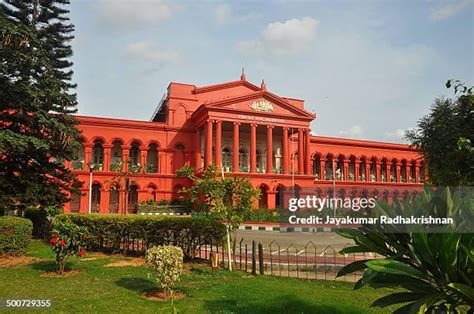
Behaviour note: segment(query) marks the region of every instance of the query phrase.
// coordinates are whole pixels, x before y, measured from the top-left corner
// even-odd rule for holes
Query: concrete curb
[[[335,232],[338,228],[328,227],[293,227],[274,225],[268,226],[270,225],[247,224],[242,224],[239,226],[239,230],[254,231],[258,231],[281,232],[310,232],[314,233],[323,232]]]

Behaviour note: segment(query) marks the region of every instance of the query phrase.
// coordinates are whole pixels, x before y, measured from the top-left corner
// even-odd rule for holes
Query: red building
[[[200,87],[188,84],[170,83],[166,92],[149,121],[143,121],[79,116],[83,147],[78,160],[71,162],[70,166],[82,182],[80,194],[72,195],[72,201],[66,205],[66,211],[77,212],[87,212],[89,208],[90,163],[98,164],[92,174],[92,212],[135,212],[137,201],[168,199],[173,200],[187,181],[176,177],[176,170],[186,164],[199,168],[204,167],[212,163],[220,166],[225,176],[244,176],[251,179],[255,187],[261,188],[262,194],[259,206],[273,208],[280,207],[278,194],[282,187],[306,188],[312,187],[324,193],[332,189],[334,177],[341,193],[353,196],[360,195],[375,195],[389,200],[393,197],[405,195],[419,189],[424,179],[423,162],[414,150],[405,145],[379,142],[315,136],[310,134],[310,124],[317,116],[305,110],[304,100],[279,96],[268,91],[264,82],[259,87],[247,81],[244,72],[238,81]],[[129,175],[130,193],[125,194],[125,178],[118,176],[120,169],[133,173]]]

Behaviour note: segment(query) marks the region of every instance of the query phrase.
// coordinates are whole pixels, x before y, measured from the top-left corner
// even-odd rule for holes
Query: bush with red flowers
[[[63,222],[59,221],[54,223],[53,227],[52,238],[49,240],[53,251],[56,255],[56,261],[58,265],[58,273],[63,274],[67,259],[71,256],[81,256],[86,254],[85,248],[86,242],[89,238],[89,234],[86,227],[81,227],[69,221]]]

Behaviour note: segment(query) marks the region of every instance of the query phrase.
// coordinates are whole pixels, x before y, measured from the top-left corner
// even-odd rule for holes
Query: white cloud
[[[253,14],[248,14],[239,16],[234,14],[231,6],[227,4],[221,4],[216,7],[214,11],[214,20],[216,24],[221,25],[233,23],[240,23],[248,21],[255,18],[257,16]]]
[[[238,42],[236,46],[238,52],[243,53],[242,48],[249,48],[253,47],[256,54],[268,53],[279,56],[288,55],[296,55],[309,49],[315,40],[317,27],[319,23],[316,19],[309,17],[305,17],[300,19],[292,19],[282,22],[277,22],[269,23],[263,31],[262,30],[261,36],[258,40],[244,41]],[[248,55],[248,50],[243,52]]]
[[[155,44],[151,42],[147,41],[141,41],[129,44],[124,50],[124,55],[126,58],[140,60],[146,60],[159,61],[165,63],[169,63],[176,64],[180,62],[181,58],[180,54],[176,51],[163,49],[159,47]]]
[[[394,130],[395,131],[385,133],[385,136],[390,139],[395,140],[404,140],[405,138],[406,133],[409,131],[414,130],[414,128],[402,129],[401,128]]]
[[[341,135],[352,138],[359,138],[363,135],[363,131],[362,127],[358,125],[355,125],[350,128],[351,129],[338,131],[339,135]]]
[[[178,7],[161,0],[136,0],[132,1],[116,0],[100,0],[97,4],[98,17],[100,21],[118,28],[132,27],[145,24],[156,24],[164,20],[168,19],[177,8]]]
[[[436,22],[451,18],[463,12],[464,10],[469,8],[474,2],[473,0],[461,0],[456,2],[450,2],[442,3],[436,6],[431,8],[429,14],[429,18],[431,21]]]

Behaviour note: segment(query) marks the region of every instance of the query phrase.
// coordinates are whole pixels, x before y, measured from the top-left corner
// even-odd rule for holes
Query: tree
[[[0,57],[0,90],[2,94],[0,105],[0,185],[2,189],[0,196],[0,210],[22,208],[30,206],[61,206],[67,199],[66,191],[71,191],[74,177],[64,164],[64,160],[73,160],[77,151],[79,132],[76,128],[77,120],[69,114],[76,112],[76,96],[69,93],[70,83],[58,74],[58,69],[47,50],[55,50],[45,44],[46,40],[41,39],[34,25],[35,16],[32,3],[20,1],[9,1],[0,5],[1,52]]]
[[[456,99],[439,98],[435,100],[430,113],[418,121],[418,129],[408,132],[406,137],[411,144],[419,150],[424,159],[427,163],[430,182],[436,185],[446,186],[465,185],[474,186],[474,150],[472,146],[474,139],[474,95],[472,94],[473,88],[469,88],[459,81],[455,81],[449,80],[446,85],[449,89],[453,85]]]
[[[249,179],[240,177],[226,177],[219,178],[216,174],[216,167],[212,165],[200,173],[196,173],[194,169],[189,166],[185,166],[178,170],[177,175],[181,177],[186,177],[192,181],[192,186],[184,190],[198,211],[207,213],[214,217],[225,221],[227,229],[227,237],[229,257],[229,261],[231,261],[230,253],[230,232],[235,231],[243,220],[246,215],[250,212],[254,199],[259,197],[260,191],[252,186]],[[231,262],[229,262],[229,266],[231,269]]]
[[[36,32],[37,39],[40,41],[55,73],[56,77],[67,83],[69,89],[75,88],[76,84],[71,83],[73,72],[71,69],[73,62],[69,59],[73,53],[70,42],[73,38],[74,26],[69,21],[69,11],[65,7],[70,4],[70,0],[33,0],[27,1],[23,0],[6,0],[0,4],[0,9],[5,13],[7,18],[14,23],[18,23],[27,26],[31,26]]]

